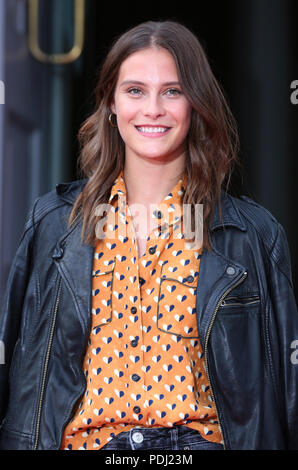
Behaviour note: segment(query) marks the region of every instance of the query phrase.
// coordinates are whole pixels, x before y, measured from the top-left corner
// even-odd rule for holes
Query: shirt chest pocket
[[[157,327],[160,331],[185,338],[199,338],[198,334],[196,312],[196,302],[197,280],[198,278],[189,273],[176,277],[169,277],[165,275],[161,276],[160,288],[159,290],[157,312]]]
[[[112,297],[115,266],[115,259],[109,262],[95,263],[96,270],[92,273],[92,327],[94,328],[103,326],[112,322],[113,314],[113,301]]]

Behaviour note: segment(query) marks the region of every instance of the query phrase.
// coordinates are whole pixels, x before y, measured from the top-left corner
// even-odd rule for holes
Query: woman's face
[[[186,97],[182,92],[178,77],[176,66],[173,58],[167,50],[160,48],[148,48],[132,54],[121,64],[119,75],[115,90],[114,99],[111,109],[117,116],[118,129],[125,144],[126,152],[126,158],[158,159],[164,161],[182,156],[186,149],[186,138],[190,127],[191,111],[191,106]]]

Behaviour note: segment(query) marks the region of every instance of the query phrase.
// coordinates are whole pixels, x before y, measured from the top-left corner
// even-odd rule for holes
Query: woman
[[[7,292],[1,314],[1,338],[5,345],[6,361],[1,367],[1,419],[0,446],[4,449],[91,449],[95,450],[146,449],[298,449],[297,365],[291,359],[293,341],[298,338],[298,315],[292,288],[289,252],[284,230],[268,211],[246,197],[237,200],[225,192],[238,151],[238,138],[235,123],[220,87],[213,75],[199,41],[186,27],[174,22],[146,22],[128,31],[115,42],[102,67],[97,87],[95,111],[81,127],[79,137],[81,145],[80,164],[85,179],[57,185],[56,190],[36,200],[31,211],[9,276]],[[202,225],[199,218],[203,204]]]

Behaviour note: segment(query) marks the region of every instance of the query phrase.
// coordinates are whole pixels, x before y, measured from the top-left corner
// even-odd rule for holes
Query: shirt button
[[[133,374],[131,378],[132,378],[132,380],[136,382],[140,380],[140,376],[137,374]]]
[[[141,443],[143,440],[144,439],[142,434],[139,432],[135,432],[137,433],[134,433],[132,437],[133,441],[137,443]]]
[[[149,252],[152,256],[156,251],[156,246],[155,247],[151,247],[149,248]]]
[[[136,340],[132,340],[130,344],[132,345],[130,346],[136,347],[138,344],[138,340],[134,339]]]
[[[232,275],[231,276],[235,275],[236,270],[235,269],[234,267],[230,266],[229,266],[226,271],[228,275]]]
[[[155,216],[156,217],[159,219],[161,219],[163,215],[161,211],[155,211],[153,212]]]
[[[194,281],[194,277],[192,275],[188,275],[190,276],[187,276],[186,281],[190,283],[192,283]]]
[[[137,311],[137,309],[134,305],[131,309],[131,313],[135,314]]]
[[[136,413],[140,413],[141,410],[139,406],[135,406],[133,409],[134,412]]]
[[[145,283],[145,280],[141,277],[139,277],[139,281],[141,286]]]

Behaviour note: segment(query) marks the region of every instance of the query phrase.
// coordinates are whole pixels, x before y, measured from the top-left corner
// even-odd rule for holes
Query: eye
[[[133,87],[135,88],[130,88],[128,91],[128,93],[132,95],[133,96],[139,96],[141,94],[141,90],[138,88]]]
[[[181,91],[177,89],[171,88],[170,90],[169,88],[166,92],[166,94],[170,95],[171,96],[177,96],[183,93]]]

